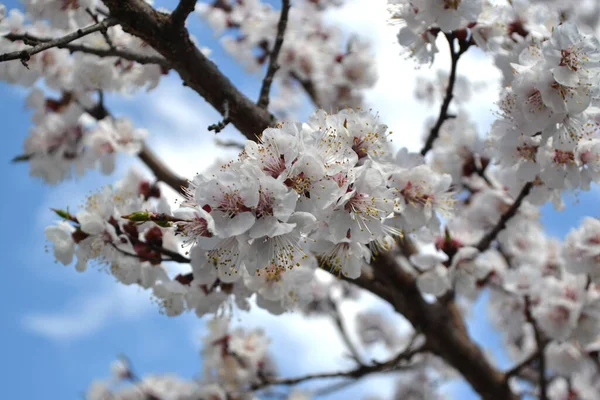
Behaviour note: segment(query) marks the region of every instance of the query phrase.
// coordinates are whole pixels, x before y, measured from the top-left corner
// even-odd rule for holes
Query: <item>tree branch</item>
[[[453,117],[448,114],[449,107],[454,95],[453,92],[456,81],[457,73],[457,66],[460,58],[468,49],[470,45],[467,43],[462,45],[457,53],[454,47],[454,41],[456,37],[454,33],[444,33],[448,41],[451,55],[451,69],[444,100],[441,106],[438,118],[435,125],[431,129],[425,144],[420,153],[424,156],[431,150],[434,142],[439,135],[440,130],[444,122]]]
[[[188,187],[188,181],[175,174],[146,144],[144,144],[141,151],[138,155],[141,161],[145,163],[147,167],[151,170],[158,180],[165,183],[179,193],[183,193],[182,188]]]
[[[489,363],[480,347],[470,339],[460,311],[454,301],[430,303],[425,300],[416,285],[416,280],[414,276],[397,264],[394,254],[389,252],[379,255],[372,264],[376,279],[384,285],[390,288],[382,293],[392,296],[391,303],[397,311],[406,317],[418,331],[425,335],[427,345],[432,352],[440,357],[457,370],[471,385],[482,398],[488,400],[513,400],[517,397],[512,393],[502,373]]]
[[[188,181],[182,178],[173,172],[144,142],[141,150],[138,154],[139,159],[148,167],[155,176],[157,180],[165,183],[177,192],[184,195],[184,190],[188,185]],[[85,110],[86,112],[96,119],[101,120],[112,114],[108,111],[103,102],[103,96],[100,96],[100,102],[92,109]]]
[[[312,81],[308,80],[301,79],[298,75],[292,72],[290,76],[300,84],[315,106],[320,109],[323,108],[318,98],[318,95],[315,87]]]
[[[506,223],[515,215],[522,203],[526,196],[529,194],[533,187],[533,183],[528,181],[524,186],[512,205],[501,217],[497,223],[492,230],[485,235],[479,242],[476,247],[480,252],[487,250],[491,244],[496,238],[499,233],[506,227]]]
[[[332,309],[331,315],[335,323],[339,333],[344,343],[350,352],[353,359],[360,365],[365,365],[362,361],[360,354],[358,350],[352,341],[349,336],[342,317],[341,311],[337,302],[329,297],[329,301]]]
[[[26,63],[33,55],[54,47],[59,47],[67,44],[73,41],[95,32],[106,30],[107,28],[118,24],[117,20],[110,18],[108,18],[100,22],[78,30],[62,37],[39,43],[31,48],[0,55],[0,62],[19,59],[26,65]]]
[[[269,62],[266,75],[263,81],[258,102],[257,101],[258,106],[267,109],[269,104],[269,99],[270,91],[274,76],[277,71],[280,67],[277,61],[284,39],[290,7],[290,0],[282,0],[282,5],[280,17],[277,27],[277,33],[274,45],[270,53]]]
[[[176,8],[171,14],[171,21],[174,26],[179,27],[183,27],[188,16],[195,10],[196,0],[181,0]]]
[[[108,29],[104,29],[100,31],[104,38],[106,43],[111,49],[115,49],[115,47],[111,39],[108,34]],[[87,8],[86,11],[90,16],[95,23],[97,23],[101,22],[97,14],[94,13],[91,9]]]
[[[256,136],[273,123],[273,118],[266,110],[256,105],[236,88],[227,77],[220,72],[214,63],[206,58],[194,44],[185,28],[174,29],[170,15],[159,12],[154,9],[143,0],[103,0],[104,4],[109,8],[111,15],[119,21],[125,31],[142,39],[169,61],[173,69],[177,71],[186,85],[198,93],[220,113],[224,113],[224,104],[228,103],[231,123],[250,140],[256,140]]]
[[[540,351],[535,351],[529,356],[521,362],[509,370],[505,372],[505,379],[507,380],[513,377],[517,376],[534,361],[540,357],[539,352]]]
[[[214,141],[216,145],[226,148],[232,148],[241,151],[243,151],[245,147],[245,144],[241,142],[230,140],[221,140],[217,137]]]
[[[166,69],[170,69],[170,64],[162,57],[139,54],[125,49],[110,48],[110,49],[95,48],[87,46],[88,45],[68,43],[69,44],[60,44],[53,47],[64,49],[68,49],[71,53],[80,52],[95,55],[99,57],[117,57],[142,64],[156,64]],[[41,44],[50,42],[54,39],[46,38],[36,37],[26,33],[24,34],[17,34],[11,33],[2,37],[12,41],[23,41],[30,44]]]
[[[546,362],[545,349],[549,341],[544,336],[531,312],[531,303],[529,297],[525,296],[525,312],[527,321],[532,325],[534,333],[535,340],[538,348],[536,353],[538,360],[538,384],[540,392],[539,400],[548,400],[546,372]]]
[[[369,374],[383,372],[389,372],[403,369],[407,367],[411,368],[411,364],[405,365],[399,365],[404,361],[410,362],[413,356],[427,351],[426,345],[413,349],[407,349],[388,361],[381,363],[376,363],[372,365],[364,365],[351,370],[311,374],[299,377],[292,378],[266,379],[262,382],[252,387],[253,390],[257,390],[267,386],[278,385],[293,385],[311,380],[343,377],[347,377],[357,379]]]

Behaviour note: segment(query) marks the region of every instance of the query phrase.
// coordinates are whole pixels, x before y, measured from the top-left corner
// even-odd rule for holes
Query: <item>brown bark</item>
[[[169,14],[160,13],[142,0],[103,0],[105,5],[109,8],[111,16],[117,19],[125,31],[142,39],[169,61],[172,68],[179,73],[185,85],[190,87],[222,114],[228,103],[230,121],[247,139],[254,140],[266,128],[274,123],[273,119],[269,112],[259,107],[235,87],[227,77],[220,72],[215,64],[203,55],[191,40],[189,33],[185,27],[173,24]]]

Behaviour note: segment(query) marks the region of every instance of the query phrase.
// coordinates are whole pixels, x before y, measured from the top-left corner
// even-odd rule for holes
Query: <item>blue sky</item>
[[[47,251],[43,228],[54,220],[50,207],[77,207],[87,193],[121,178],[131,164],[141,167],[135,159],[120,157],[116,174],[108,177],[96,173],[52,187],[28,176],[28,165],[8,162],[20,153],[30,125],[30,114],[24,106],[25,90],[0,83],[0,112],[4,142],[0,149],[0,176],[4,185],[0,214],[4,277],[0,282],[0,316],[3,322],[2,369],[4,399],[78,399],[93,379],[107,376],[110,362],[123,352],[131,359],[138,373],[175,372],[186,377],[194,377],[202,368],[198,353],[204,322],[191,315],[175,318],[163,317],[148,299],[148,294],[134,288],[119,286],[107,274],[93,270],[78,275],[73,268],[54,263],[51,253]],[[155,92],[138,94],[126,99],[108,96],[108,106],[118,115],[130,116],[138,126],[150,129],[149,143],[182,175],[189,176],[207,166],[217,149],[213,143],[214,134],[206,131],[206,127],[221,117],[203,100],[170,75]],[[343,24],[346,32],[354,31],[372,37],[379,57],[381,83],[367,95],[367,100],[396,133],[395,142],[417,147],[424,116],[433,114],[426,106],[415,105],[409,89],[395,90],[389,87],[406,87],[412,79],[414,65],[401,56],[387,27],[374,27],[372,18],[381,17],[384,8],[366,11],[362,0],[331,16],[331,20]],[[236,322],[249,327],[264,327],[273,340],[272,350],[282,375],[291,376],[314,370],[338,369],[344,365],[333,327],[325,320],[307,321],[297,315],[275,317],[260,312],[250,315],[236,314]],[[249,75],[222,50],[212,33],[198,18],[193,16],[191,27],[201,44],[213,49],[211,57],[236,85],[252,98],[257,98],[260,76]],[[568,210],[556,214],[549,205],[544,207],[542,219],[550,234],[561,238],[586,215],[597,216],[598,191],[594,190],[566,200]],[[473,336],[498,358],[503,367],[510,365],[498,350],[499,338],[482,319],[470,326]],[[494,96],[492,91],[476,99],[471,108],[483,133],[492,120],[491,109]],[[473,56],[473,68],[465,72],[483,80],[491,79],[480,66],[487,62]],[[221,134],[222,138],[241,138],[231,127]],[[380,380],[360,389],[366,393],[381,387]],[[478,304],[476,315],[485,316],[484,301]],[[464,399],[469,397],[462,386],[456,388]],[[445,68],[444,58],[440,57],[436,67]],[[419,74],[432,75],[435,70],[422,70]],[[16,1],[3,1],[10,9]],[[166,6],[173,1],[156,2]],[[289,349],[299,349],[291,355]]]

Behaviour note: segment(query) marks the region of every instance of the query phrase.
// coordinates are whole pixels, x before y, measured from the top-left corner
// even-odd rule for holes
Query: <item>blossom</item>
[[[394,205],[392,192],[387,189],[384,184],[384,177],[380,172],[367,166],[361,167],[354,182],[347,192],[338,202],[330,218],[329,229],[336,242],[343,240],[348,236],[361,243],[367,243],[383,235],[383,220],[393,212]]]
[[[245,176],[228,171],[221,171],[210,178],[201,178],[195,183],[196,189],[193,195],[193,202],[202,208],[209,209],[215,225],[215,232],[221,237],[232,237],[246,232],[254,225],[256,218],[251,211],[259,203],[259,184],[256,178],[249,174]]]
[[[396,200],[395,207],[397,218],[403,228],[411,230],[424,226],[430,227],[438,222],[436,211],[445,214],[450,213],[453,206],[452,193],[449,191],[452,179],[450,175],[442,175],[432,174],[430,167],[423,165],[407,170],[402,170],[392,173],[388,183],[395,192],[394,196]]]
[[[567,235],[563,252],[566,261],[566,266],[571,272],[588,274],[596,282],[600,277],[600,269],[598,268],[600,261],[599,254],[600,256],[600,222],[597,218],[586,217],[579,228],[573,230]]]
[[[47,239],[53,242],[54,248],[54,254],[55,258],[66,266],[72,262],[75,251],[75,244],[72,238],[72,235],[75,230],[69,223],[62,221],[55,226],[50,226],[46,228],[45,232]]]
[[[440,263],[449,259],[443,254],[415,254],[410,257],[410,261],[418,268],[421,270],[416,281],[417,286],[422,293],[438,296],[442,295],[452,287],[451,281],[447,268]]]
[[[552,33],[552,37],[548,41],[544,42],[543,49],[544,59],[553,67],[551,70],[555,79],[559,84],[570,87],[575,87],[579,85],[582,79],[586,80],[589,74],[590,68],[596,68],[600,67],[600,43],[596,37],[586,37],[581,34],[575,24],[567,22],[556,27]]]
[[[319,254],[321,262],[323,263],[324,267],[328,268],[333,272],[338,272],[351,279],[358,278],[361,274],[361,268],[371,257],[371,253],[367,247],[360,243],[355,242],[349,239],[338,241],[319,240],[315,246],[313,246],[313,251]]]

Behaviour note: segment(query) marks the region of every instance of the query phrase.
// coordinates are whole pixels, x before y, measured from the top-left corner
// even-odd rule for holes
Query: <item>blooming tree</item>
[[[368,43],[356,37],[347,42],[338,30],[324,22],[322,11],[339,6],[344,0],[283,0],[279,8],[259,0],[178,1],[173,10],[157,9],[144,0],[23,0],[25,13],[0,5],[0,79],[29,89],[27,105],[34,110],[32,128],[16,161],[29,163],[30,174],[52,185],[95,168],[110,175],[119,151],[136,156],[155,174],[152,179],[132,170],[124,180],[93,193],[78,210],[54,209],[60,220],[45,231],[58,261],[81,272],[92,266],[109,271],[120,283],[150,290],[163,313],[174,316],[191,311],[210,322],[203,348],[204,375],[193,381],[170,376],[137,377],[127,359],[115,362],[111,380],[92,383],[86,396],[90,399],[250,399],[270,396],[274,387],[291,387],[306,381],[340,377],[352,381],[387,371],[397,376],[396,399],[439,399],[438,381],[462,376],[483,399],[532,398],[563,400],[600,399],[600,222],[590,216],[561,243],[544,235],[537,208],[550,201],[559,210],[564,192],[585,191],[600,180],[600,44],[594,34],[600,18],[600,5],[595,1],[389,0],[389,19],[399,22],[398,48],[418,64],[434,64],[437,52],[449,51],[451,66],[433,82],[419,82],[416,98],[440,105],[419,154],[393,148],[386,124],[364,106],[362,91],[376,83],[375,63]],[[247,140],[237,158],[182,179],[143,142],[148,133],[108,108],[103,94],[153,90],[171,70],[224,117],[206,129],[217,133],[231,123]],[[277,315],[289,312],[332,316],[355,365],[352,369],[291,377],[280,376],[269,354],[266,333],[230,327],[232,309],[247,310],[255,306]],[[462,103],[469,95],[471,82],[457,75],[460,58],[475,47],[493,60],[504,76],[496,118],[488,134],[480,137]],[[249,70],[265,73],[258,100],[250,100],[223,75],[185,25],[194,11],[221,36],[224,48]],[[490,293],[488,307],[515,366],[502,372],[467,333],[465,316],[484,290]],[[340,303],[360,299],[366,291],[389,303],[412,327],[402,330],[382,315],[369,309],[357,315],[359,344],[348,335]],[[317,110],[304,122],[293,122],[294,113],[307,95]],[[383,345],[390,357],[377,361],[366,356],[373,345]],[[287,399],[306,399],[317,393],[290,389]],[[173,205],[163,195],[167,186],[177,191],[182,199]],[[170,274],[170,263],[187,264],[187,273]],[[271,85],[277,86],[277,96],[271,99]]]

